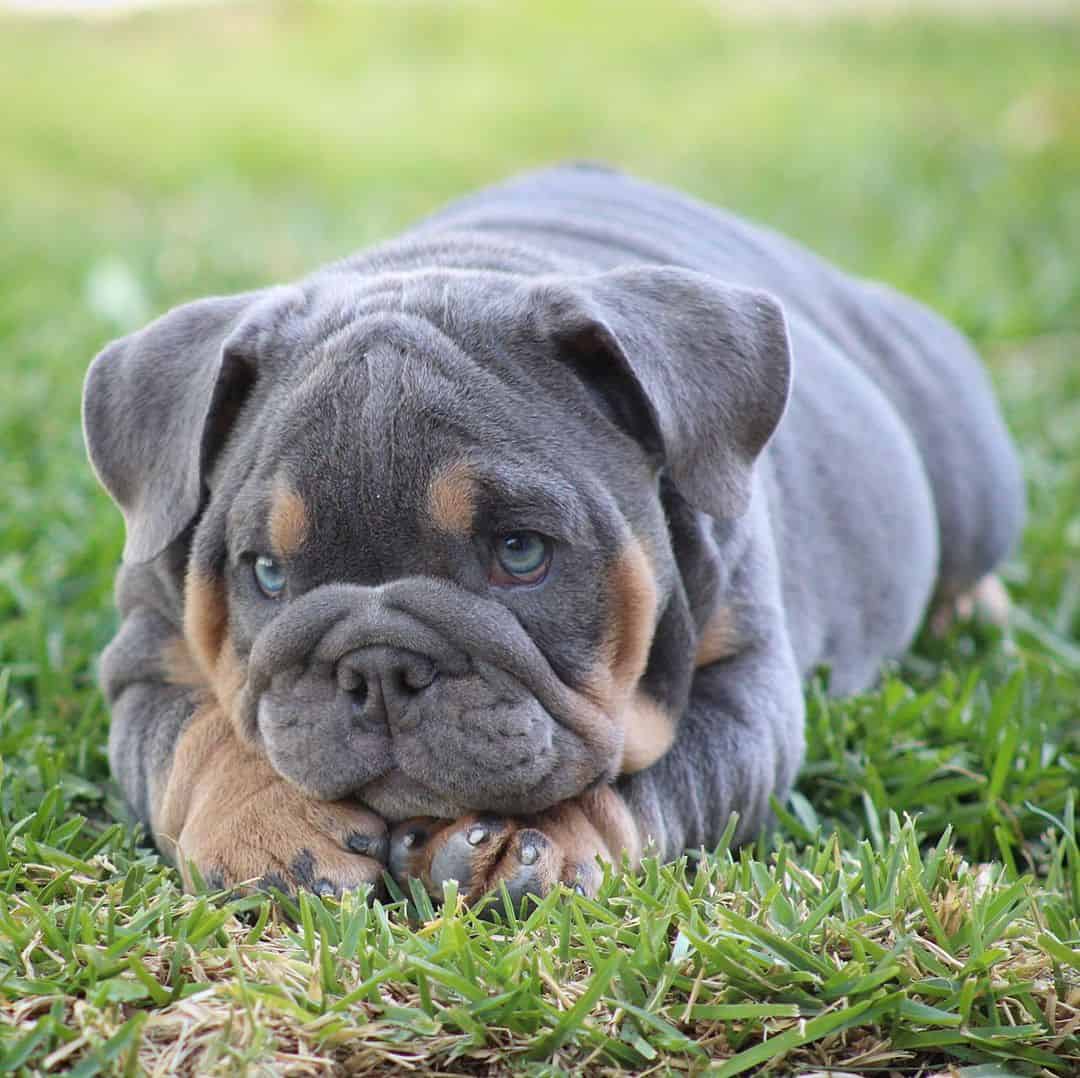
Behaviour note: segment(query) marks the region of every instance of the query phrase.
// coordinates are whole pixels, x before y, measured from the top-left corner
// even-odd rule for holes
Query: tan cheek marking
[[[227,629],[227,606],[225,598],[223,581],[218,577],[191,567],[186,580],[184,612],[184,632],[193,656],[206,674],[215,666]]]
[[[204,672],[193,656],[185,638],[178,636],[166,642],[162,649],[161,662],[165,680],[168,684],[190,688],[208,688]]]
[[[184,629],[190,653],[203,673],[204,678],[227,713],[231,711],[235,696],[243,684],[245,676],[228,632],[228,613],[223,580],[192,568],[186,581]]]
[[[661,719],[662,710],[636,689],[645,670],[656,626],[658,595],[654,573],[640,541],[632,538],[612,571],[609,587],[612,600],[610,628],[600,650],[601,659],[586,684],[583,692],[609,719],[613,719],[621,728],[624,743],[623,762],[629,761],[634,771],[646,766],[665,752],[673,736],[673,723]]]
[[[666,709],[643,692],[638,689],[627,710],[622,761],[619,773],[629,774],[645,769],[662,757],[670,748],[675,736],[675,721]]]
[[[741,637],[732,607],[721,602],[717,606],[700,633],[694,665],[699,668],[732,656],[739,652],[741,644]]]
[[[631,539],[611,572],[608,588],[611,599],[611,614],[606,636],[600,648],[600,661],[585,690],[607,714],[621,714],[629,703],[639,680],[645,672],[654,633],[657,627],[657,584],[642,546],[637,539]]]
[[[432,480],[428,489],[428,512],[437,529],[450,534],[467,536],[471,530],[476,508],[476,484],[467,461],[459,460],[443,468]]]
[[[654,575],[641,543],[635,538],[628,543],[613,572],[614,618],[608,643],[609,667],[617,703],[622,704],[627,701],[646,668],[657,619],[657,589]]]
[[[274,552],[280,556],[285,557],[296,553],[305,543],[310,532],[310,520],[306,506],[300,495],[283,481],[279,480],[274,489],[269,520],[270,539]]]

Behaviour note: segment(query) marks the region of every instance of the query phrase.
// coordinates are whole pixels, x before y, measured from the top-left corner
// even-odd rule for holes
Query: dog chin
[[[444,818],[456,818],[467,813],[471,809],[465,802],[426,787],[396,768],[366,785],[357,794],[360,800],[390,823],[397,823],[412,817],[425,816]]]

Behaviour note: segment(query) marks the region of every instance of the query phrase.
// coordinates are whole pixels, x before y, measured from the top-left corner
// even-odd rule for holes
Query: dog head
[[[593,275],[524,277],[499,272],[441,269],[371,273],[329,270],[299,286],[189,303],[101,352],[88,372],[83,426],[92,464],[126,517],[128,562],[167,556],[186,565],[184,635],[197,671],[246,739],[262,747],[279,773],[319,798],[358,796],[392,820],[415,814],[538,811],[603,779],[648,766],[667,749],[688,694],[699,628],[689,608],[661,492],[661,477],[685,503],[723,521],[739,518],[750,499],[753,464],[783,414],[791,379],[786,330],[777,303],[760,293],[729,288],[694,272],[667,267],[632,267]]]

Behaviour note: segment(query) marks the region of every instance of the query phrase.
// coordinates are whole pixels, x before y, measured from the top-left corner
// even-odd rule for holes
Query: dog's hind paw
[[[946,593],[939,598],[929,618],[930,629],[935,636],[942,638],[957,623],[974,621],[1005,629],[1010,621],[1011,602],[1007,589],[997,574],[988,574],[979,580],[971,589],[955,594]]]

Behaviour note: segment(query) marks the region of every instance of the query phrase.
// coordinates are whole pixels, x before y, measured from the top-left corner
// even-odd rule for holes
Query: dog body
[[[824,664],[834,693],[860,690],[909,645],[935,595],[948,602],[976,587],[1008,553],[1022,526],[1023,494],[1018,463],[981,367],[963,337],[923,307],[880,286],[850,278],[784,238],[679,195],[600,168],[581,165],[528,175],[460,201],[398,239],[323,270],[295,286],[188,304],[102,352],[88,375],[83,419],[93,465],[127,517],[128,539],[117,592],[124,623],[103,659],[103,685],[113,711],[110,759],[128,798],[164,850],[222,883],[251,878],[337,889],[375,878],[383,866],[421,877],[435,894],[452,875],[474,896],[503,881],[515,892],[544,890],[559,880],[590,888],[594,856],[635,858],[650,844],[664,857],[716,840],[735,810],[740,840],[761,829],[771,795],[785,796],[803,755],[803,676]]]

